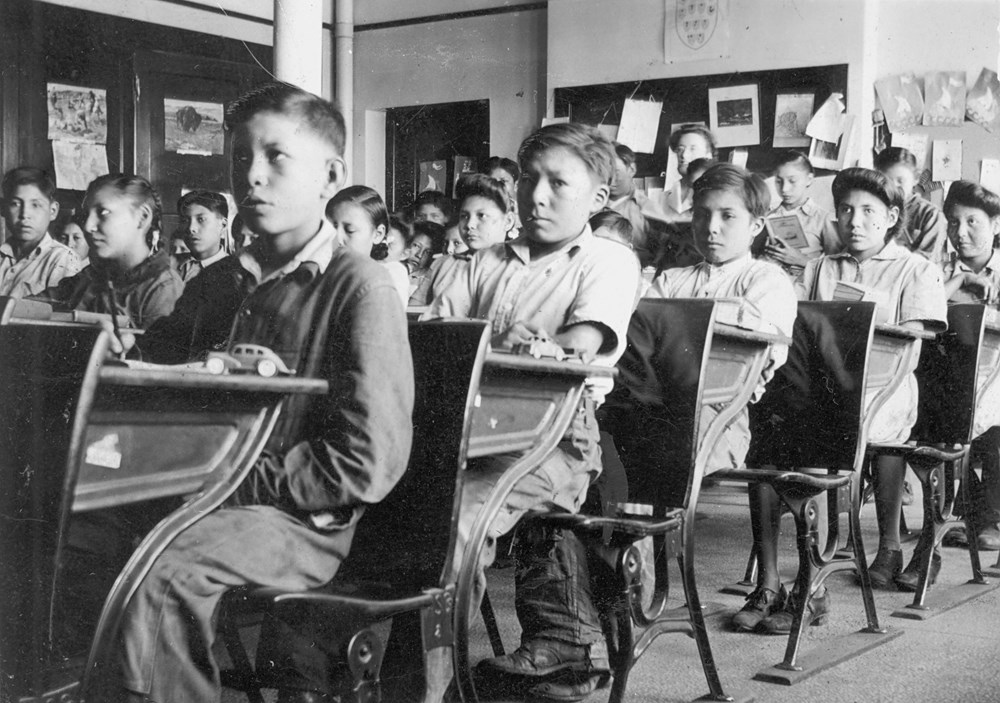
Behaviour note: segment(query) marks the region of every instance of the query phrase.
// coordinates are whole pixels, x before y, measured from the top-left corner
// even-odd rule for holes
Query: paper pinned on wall
[[[57,186],[62,189],[81,191],[85,191],[92,180],[109,172],[105,145],[82,142],[70,142],[57,140],[52,142],[53,156]]]
[[[940,182],[960,180],[962,176],[962,139],[957,139],[933,140],[932,167],[932,180]]]
[[[730,0],[699,0],[695,3],[688,0],[664,0],[665,13],[664,40],[664,62],[668,64],[729,57],[731,53],[730,48]]]
[[[964,71],[931,71],[926,74],[924,83],[925,101],[923,120],[924,126],[961,126],[965,119],[966,103],[966,84]]]
[[[880,103],[885,115],[890,132],[894,132],[908,129],[920,124],[924,108],[923,94],[913,74],[901,74],[876,81],[875,87]]]
[[[832,93],[816,112],[806,127],[805,132],[809,137],[820,141],[834,143],[838,142],[844,128],[844,114],[846,107],[843,101],[843,95],[839,93]]]
[[[997,72],[984,68],[973,87],[968,94],[966,104],[966,112],[968,117],[992,133],[1000,135],[1000,82]]]
[[[70,142],[85,142],[103,144],[107,142],[107,111],[106,90],[102,89],[51,83],[47,83],[48,114],[48,139]]]
[[[547,117],[543,118],[541,123],[541,127],[545,127],[549,125],[556,124],[564,124],[570,122],[570,116],[564,117]]]
[[[980,179],[980,185],[996,194],[1000,194],[1000,159],[995,159],[990,158],[981,160]]]
[[[658,101],[625,99],[617,135],[617,141],[631,148],[634,152],[650,154],[654,151],[663,103]]]
[[[909,151],[915,156],[917,165],[917,170],[921,171],[929,167],[927,159],[928,155],[929,135],[927,134],[897,132],[891,134],[891,143],[893,147],[898,147],[903,148]]]
[[[731,163],[742,168],[746,168],[748,157],[748,150],[745,148],[739,147],[734,149],[730,152],[730,156],[729,158]]]
[[[601,132],[611,141],[617,141],[619,128],[619,125],[604,124],[600,124],[595,127]]]

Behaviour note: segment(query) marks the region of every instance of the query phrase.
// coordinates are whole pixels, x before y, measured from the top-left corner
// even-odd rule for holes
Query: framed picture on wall
[[[759,90],[757,84],[742,85],[708,89],[709,107],[709,122],[718,147],[750,146],[760,144],[760,119]]]
[[[773,146],[779,148],[810,147],[810,137],[806,135],[805,130],[813,112],[815,93],[809,90],[808,92],[778,93],[775,98],[775,117],[773,137]]]
[[[843,117],[843,131],[837,143],[814,139],[812,140],[808,156],[814,167],[829,170],[834,170],[838,171],[844,168],[848,161],[853,139],[855,117],[847,113]]]

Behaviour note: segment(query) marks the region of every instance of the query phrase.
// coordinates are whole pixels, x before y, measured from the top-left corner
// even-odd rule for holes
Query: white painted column
[[[354,83],[353,79],[354,69],[353,51],[354,33],[354,0],[335,0],[334,10],[335,72],[335,98],[344,116],[347,142],[344,155],[350,174],[353,160],[354,114]]]
[[[274,0],[274,58],[275,76],[281,81],[292,84],[317,95],[322,93],[322,42],[323,0]]]

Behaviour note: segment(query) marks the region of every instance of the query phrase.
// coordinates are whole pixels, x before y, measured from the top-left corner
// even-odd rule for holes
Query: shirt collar
[[[219,261],[227,256],[226,250],[220,248],[220,250],[215,254],[203,260],[194,260],[203,269]]]
[[[983,273],[1000,271],[1000,250],[994,249],[989,259],[981,271]],[[974,273],[972,269],[959,258],[957,254],[953,254],[952,262],[955,268],[964,272]]]
[[[324,217],[321,226],[317,233],[299,250],[291,260],[279,269],[271,273],[265,280],[269,280],[282,277],[294,271],[302,265],[308,263],[316,266],[320,274],[325,273],[333,257],[335,251],[341,245],[331,224]],[[240,252],[238,259],[242,267],[252,274],[259,282],[263,284],[261,267],[257,255],[261,247],[255,243]]]
[[[910,254],[910,250],[900,245],[893,239],[886,244],[881,251],[871,257],[872,260],[894,260],[904,258]],[[830,258],[841,259],[852,259],[856,260],[853,254],[846,250],[839,253],[830,255]]]
[[[688,191],[688,196],[682,199],[682,185],[678,183],[664,195],[666,202],[675,212],[682,213],[692,209],[693,205],[693,189]]]
[[[800,211],[807,217],[813,216],[819,209],[815,202],[811,198],[807,198],[802,205],[796,208],[786,208],[783,203],[779,203],[773,212],[792,213]]]
[[[699,272],[706,272],[711,276],[717,276],[733,270],[741,270],[750,264],[753,258],[750,252],[742,256],[725,263],[717,265],[704,261],[698,264]]]
[[[529,245],[529,238],[523,232],[518,238],[503,243],[508,254],[517,257],[522,263],[529,264],[531,261]],[[551,254],[565,252],[572,257],[577,251],[585,249],[593,245],[595,237],[588,223],[580,235],[561,248]]]
[[[41,255],[42,253],[56,244],[55,240],[46,232],[29,254],[27,256],[33,258]],[[13,259],[16,258],[14,252],[12,245],[8,242],[4,242],[0,247],[0,255]]]

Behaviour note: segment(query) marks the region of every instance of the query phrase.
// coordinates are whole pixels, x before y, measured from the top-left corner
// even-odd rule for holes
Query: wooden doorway
[[[434,179],[446,194],[453,197],[456,157],[471,157],[478,164],[483,164],[490,154],[489,125],[489,100],[478,100],[409,107],[389,108],[386,113],[386,201],[390,211],[397,211],[410,205],[421,184],[419,182],[420,164],[445,161],[444,174]]]

